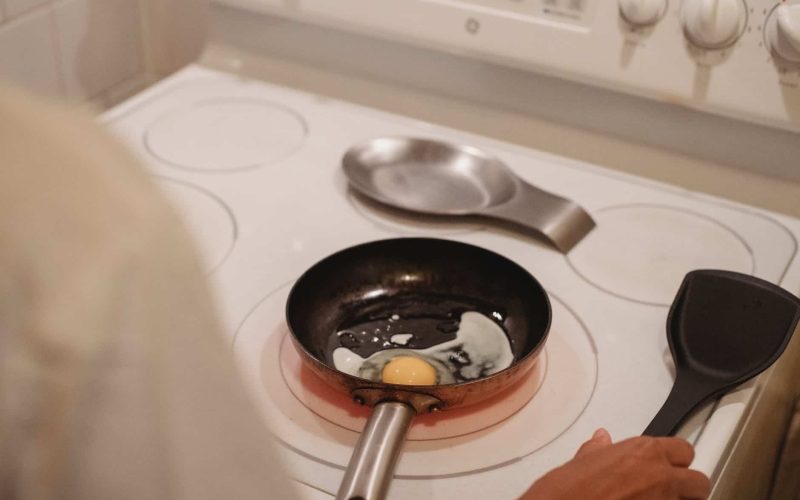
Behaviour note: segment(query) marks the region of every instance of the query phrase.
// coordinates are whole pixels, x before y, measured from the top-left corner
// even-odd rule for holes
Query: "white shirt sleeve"
[[[295,498],[294,487],[281,466],[273,440],[243,388],[228,345],[224,342],[204,277],[186,231],[144,171],[87,116],[36,101],[19,92],[0,88],[0,497],[12,499],[170,499],[183,500]]]

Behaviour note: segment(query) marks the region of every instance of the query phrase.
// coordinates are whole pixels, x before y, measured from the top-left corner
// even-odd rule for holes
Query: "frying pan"
[[[529,372],[545,343],[551,320],[550,302],[542,286],[523,268],[502,256],[478,247],[453,241],[423,238],[401,238],[368,243],[345,249],[320,261],[303,274],[293,287],[287,300],[286,315],[293,342],[304,364],[336,390],[349,394],[355,402],[375,407],[351,458],[337,498],[370,500],[384,497],[407,430],[416,414],[450,409],[480,402],[508,388]],[[515,358],[510,366],[494,374],[451,384],[426,386],[389,384],[362,379],[337,370],[332,362],[331,343],[337,332],[363,314],[378,320],[391,316],[395,303],[408,317],[433,315],[437,303],[445,303],[451,299],[492,316],[501,317]],[[416,349],[438,344],[442,339],[432,332],[415,332]]]
[[[762,372],[776,361],[788,344],[800,319],[800,300],[782,288],[753,276],[723,270],[696,270],[686,275],[669,312],[667,323],[668,342],[676,367],[676,380],[666,402],[644,432],[645,435],[658,436],[674,435],[686,418],[702,405]]]

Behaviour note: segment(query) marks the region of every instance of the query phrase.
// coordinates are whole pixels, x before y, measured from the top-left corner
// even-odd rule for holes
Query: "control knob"
[[[684,0],[681,12],[681,21],[683,25],[685,36],[695,45],[702,48],[713,49],[723,48],[732,44],[742,34],[746,20],[746,13],[744,4],[742,0]]]
[[[773,52],[783,59],[791,62],[800,63],[800,3],[791,4],[783,3],[774,9],[767,20],[766,27],[766,32],[767,40]]]
[[[619,0],[619,5],[620,15],[630,24],[636,26],[648,26],[656,23],[663,15],[667,6],[667,0]]]

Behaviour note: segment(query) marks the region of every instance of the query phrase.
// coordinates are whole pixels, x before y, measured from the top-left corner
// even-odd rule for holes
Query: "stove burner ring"
[[[755,270],[755,260],[752,250],[742,236],[729,227],[709,216],[685,209],[666,205],[632,204],[607,207],[592,213],[598,226],[567,255],[568,264],[587,282],[606,293],[638,303],[661,306],[669,306],[685,274],[693,269],[712,268],[723,269],[752,274]],[[684,236],[676,239],[677,233]]]
[[[156,177],[157,183],[168,199],[172,202],[188,229],[190,234],[195,240],[206,272],[211,274],[223,264],[231,253],[238,237],[238,227],[233,213],[226,203],[213,193],[201,187],[183,181],[162,177]]]
[[[196,101],[189,105],[166,114],[154,122],[145,132],[144,143],[149,153],[167,165],[186,170],[209,172],[226,172],[252,169],[280,162],[301,148],[308,134],[308,127],[302,116],[293,110],[277,103],[253,98],[215,98]]]
[[[585,326],[566,304],[550,293],[554,321],[547,345],[547,372],[535,397],[505,419],[480,430],[447,438],[407,441],[397,469],[398,477],[410,479],[453,477],[477,473],[510,465],[547,447],[570,429],[584,413],[596,390],[598,371],[597,349],[591,336]],[[289,332],[283,319],[285,301],[290,288],[291,282],[273,291],[253,308],[237,331],[233,347],[252,393],[266,416],[268,425],[282,444],[293,452],[327,466],[345,468],[359,434],[318,415],[296,396],[285,379],[301,374],[281,367],[291,357],[281,355],[281,343]],[[348,401],[348,408],[355,413],[350,417],[359,421],[359,408]],[[290,383],[295,387],[303,387],[301,381]],[[293,349],[290,343],[283,348]]]

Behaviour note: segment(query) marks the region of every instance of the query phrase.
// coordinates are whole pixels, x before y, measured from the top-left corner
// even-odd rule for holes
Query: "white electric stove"
[[[367,412],[305,372],[288,339],[283,309],[290,286],[306,268],[330,253],[364,241],[405,236],[426,236],[452,239],[485,247],[518,262],[541,281],[553,301],[553,325],[542,361],[522,384],[480,406],[419,418],[413,425],[390,490],[390,498],[515,498],[538,476],[569,459],[598,426],[606,426],[616,440],[640,434],[662,404],[674,381],[665,330],[668,308],[686,271],[699,268],[721,268],[753,274],[794,291],[800,290],[800,262],[798,258],[799,220],[470,134],[198,66],[190,66],[106,114],[106,123],[142,158],[195,235],[224,315],[232,348],[272,432],[282,445],[290,471],[308,498],[328,498],[335,493]],[[350,145],[377,136],[415,136],[475,145],[499,157],[528,182],[582,204],[596,220],[597,228],[566,256],[531,236],[476,219],[424,217],[387,208],[360,198],[348,189],[339,161]],[[693,466],[713,476],[759,388],[755,381],[701,411],[680,433],[696,444],[697,457]]]

